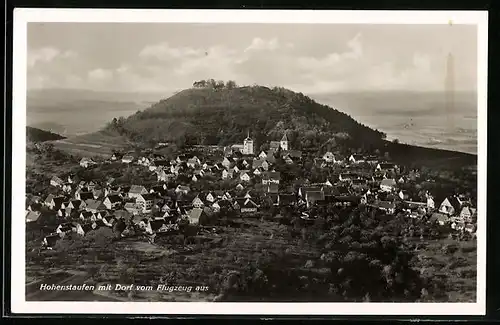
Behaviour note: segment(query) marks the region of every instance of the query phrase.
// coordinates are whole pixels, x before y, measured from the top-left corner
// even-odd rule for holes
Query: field
[[[130,142],[123,137],[109,134],[102,132],[97,132],[60,140],[52,142],[55,148],[73,155],[82,156],[99,156],[108,157],[112,154],[113,150],[122,150],[130,145]]]

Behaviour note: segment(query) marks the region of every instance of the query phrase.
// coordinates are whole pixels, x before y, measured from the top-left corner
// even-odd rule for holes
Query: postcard
[[[221,315],[485,315],[486,257],[487,11],[363,11],[24,9],[14,11],[12,237],[12,313],[46,314]]]

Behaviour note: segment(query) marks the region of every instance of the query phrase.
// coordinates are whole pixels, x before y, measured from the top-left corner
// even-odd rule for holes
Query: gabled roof
[[[105,198],[107,199],[112,203],[117,203],[122,201],[122,198],[118,195],[110,195]]]
[[[193,208],[189,213],[189,217],[191,221],[197,222],[201,216],[203,212],[203,209],[199,208]]]
[[[114,212],[114,215],[116,219],[129,219],[130,217],[130,213],[127,211],[122,209]]]
[[[41,213],[39,212],[31,211],[30,210],[26,216],[26,222],[34,222],[38,220],[41,215]]]
[[[66,198],[63,196],[57,196],[59,197],[55,197],[54,196],[53,201],[56,206],[60,206],[64,202]]]
[[[258,207],[258,206],[255,202],[250,199],[246,199],[244,203],[243,202],[243,207],[247,208],[251,208]]]
[[[461,203],[459,201],[457,197],[453,196],[446,198],[444,202],[443,200],[443,203],[447,200],[455,210],[457,212],[459,212],[461,207]]]
[[[144,186],[140,185],[132,185],[130,188],[129,193],[137,194],[141,194],[140,193],[145,191],[146,190]]]
[[[93,199],[94,198],[94,194],[91,192],[80,192],[79,195],[81,200],[84,201],[91,199]]]
[[[141,197],[146,201],[150,201],[154,200],[157,196],[155,194],[149,193],[147,194],[140,194],[139,198],[140,197]]]
[[[98,200],[91,200],[94,201],[89,203],[91,204],[87,204],[87,209],[92,209],[97,210],[101,209],[105,209],[107,208],[103,205],[102,201]]]
[[[288,141],[287,135],[286,131],[280,141]]]
[[[53,194],[49,194],[46,198],[44,202],[47,204],[50,204],[51,203],[55,196]]]
[[[83,216],[85,218],[90,218],[93,214],[92,212],[88,211],[83,211],[81,212],[81,216]]]

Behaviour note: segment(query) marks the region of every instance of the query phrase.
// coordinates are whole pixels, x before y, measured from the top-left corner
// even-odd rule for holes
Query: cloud
[[[88,77],[90,81],[102,81],[111,80],[113,77],[113,71],[109,70],[103,69],[98,68],[93,70],[88,73]]]
[[[147,46],[140,51],[139,56],[142,58],[154,58],[159,60],[163,60],[178,59],[195,56],[195,57],[199,56],[204,53],[202,50],[190,48],[191,47],[171,47],[168,42],[163,42],[163,43],[152,45]]]
[[[264,50],[271,51],[277,50],[280,47],[278,43],[278,40],[275,38],[269,40],[265,40],[257,37],[253,39],[251,43],[244,51],[244,52],[255,51],[260,51]]]
[[[44,48],[31,53],[29,64],[37,67],[37,74],[32,72],[31,85],[70,85],[88,88],[128,91],[174,91],[191,86],[194,81],[209,78],[225,80],[234,80],[239,84],[260,84],[270,86],[282,86],[306,93],[313,93],[339,91],[412,89],[419,90],[441,90],[443,83],[442,63],[434,53],[408,50],[402,57],[394,54],[390,46],[382,46],[379,41],[367,39],[360,33],[346,39],[343,44],[338,42],[329,44],[327,40],[322,49],[331,48],[330,52],[324,50],[322,54],[309,50],[309,43],[294,42],[273,37],[253,37],[237,45],[175,46],[167,42],[146,45],[133,56],[117,61],[115,67],[106,67],[89,62],[83,57],[78,57],[78,65],[74,65],[76,53],[68,51],[62,52],[54,48]],[[45,65],[36,65],[43,61]]]
[[[39,63],[47,63],[53,61],[57,59],[72,59],[77,57],[77,54],[73,51],[66,51],[62,52],[58,49],[53,47],[43,47],[45,48],[36,49],[28,51],[28,67],[31,68],[35,67]]]

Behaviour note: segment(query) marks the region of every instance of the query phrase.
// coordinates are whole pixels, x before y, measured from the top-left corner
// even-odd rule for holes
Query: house
[[[205,200],[211,203],[214,203],[216,198],[215,198],[214,194],[210,192],[211,193],[208,193],[205,199],[207,199]]]
[[[267,154],[263,151],[262,150],[258,156],[260,159],[265,159],[267,156]]]
[[[274,151],[270,149],[267,154],[267,155],[266,159],[265,159],[268,163],[273,164],[276,162],[276,157],[275,159]]]
[[[58,187],[62,187],[64,185],[64,181],[60,178],[56,176],[53,176],[50,182],[50,185],[53,186]]]
[[[385,192],[391,192],[395,189],[396,185],[396,181],[393,179],[383,179],[380,183],[380,189]]]
[[[79,193],[75,193],[75,197],[77,200],[86,201],[90,199],[94,199],[94,196],[92,192],[81,192]]]
[[[262,183],[263,185],[274,184],[279,184],[280,180],[280,172],[270,171],[272,172],[266,172],[262,174]]]
[[[122,158],[122,163],[126,163],[128,164],[133,162],[134,161],[134,157],[131,155],[124,155]]]
[[[146,193],[148,194],[140,194],[140,195],[136,197],[136,202],[137,206],[141,209],[143,213],[150,212],[152,208],[156,195]]]
[[[175,190],[175,193],[178,193],[187,194],[190,190],[189,186],[179,185],[178,185]]]
[[[92,192],[93,194],[94,199],[98,199],[102,197],[103,197],[104,193],[105,192],[101,189],[96,189],[94,188]]]
[[[387,214],[391,215],[395,213],[395,206],[394,202],[384,201],[380,201],[379,203],[378,201],[377,208],[382,211],[383,211]]]
[[[232,178],[233,174],[233,172],[231,171],[227,171],[229,170],[224,169],[222,172],[221,178],[224,179]]]
[[[322,157],[325,162],[330,163],[335,163],[337,161],[334,154],[333,153],[329,151],[330,152],[326,152],[323,156],[324,157]]]
[[[236,189],[236,190],[241,191],[245,188],[244,187],[241,183],[237,184]]]
[[[240,173],[240,180],[244,182],[249,182],[251,179],[249,173],[249,171],[247,170],[242,170]]]
[[[475,218],[476,218],[476,209],[469,206],[466,206],[462,208],[462,209],[459,216],[461,220],[466,223],[473,223]]]
[[[393,163],[378,163],[376,167],[376,171],[380,171],[378,172],[384,171],[386,172],[393,171],[397,168],[396,167]]]
[[[406,179],[404,176],[401,176],[398,180],[397,182],[400,184],[402,184],[406,183],[407,180]]]
[[[79,163],[81,167],[87,168],[91,166],[97,164],[90,158],[85,157],[81,159]]]
[[[48,207],[48,205],[49,207],[52,201],[55,196],[53,194],[49,194],[44,201],[43,204]]]
[[[325,195],[323,191],[308,191],[306,192],[305,193],[305,197],[304,197],[307,207],[309,207],[315,204],[317,200],[318,201],[322,201],[325,200]]]
[[[187,164],[188,168],[193,168],[193,169],[197,167],[200,163],[199,159],[196,157],[192,157],[194,158],[191,158],[187,160]]]
[[[192,224],[199,224],[199,220],[203,213],[203,209],[199,208],[193,208],[188,214],[189,223]]]
[[[89,211],[82,211],[79,216],[79,218],[83,221],[87,221],[91,220],[91,219],[94,215],[95,214]]]
[[[373,155],[369,155],[371,156],[366,157],[366,162],[372,165],[374,165],[378,163],[378,157]]]
[[[197,182],[198,181],[198,177],[197,179],[196,175],[194,175],[191,177],[191,181],[193,182]]]
[[[144,186],[140,185],[132,185],[128,193],[128,197],[134,199],[138,198],[139,196],[144,194],[148,194],[148,192]]]
[[[365,157],[364,159],[363,155],[357,154],[352,154],[348,159],[350,163],[361,163],[365,162]]]
[[[72,189],[71,184],[64,184],[62,187],[62,191],[66,193],[70,193]]]
[[[57,233],[53,233],[44,237],[42,244],[43,246],[51,249],[61,237]]]
[[[229,169],[231,164],[231,163],[227,157],[224,157],[223,161],[221,162],[223,163],[221,163],[224,168]]]
[[[274,151],[275,152],[279,150],[280,148],[280,141],[270,141],[270,151]]]
[[[85,202],[81,200],[71,200],[68,205],[67,207],[72,209],[75,210],[80,210],[84,208],[85,208]]]
[[[429,222],[433,223],[437,223],[442,226],[443,226],[449,222],[450,220],[448,216],[448,215],[441,213],[433,213],[429,220]]]
[[[232,169],[232,172],[235,173],[239,173],[240,171],[238,167],[236,166],[235,165]]]
[[[117,208],[122,202],[122,198],[118,195],[109,195],[104,199],[103,204],[105,205],[107,209],[111,210]]]
[[[409,196],[407,192],[402,190],[400,190],[398,194],[398,195],[401,200],[405,200],[409,198]]]
[[[88,200],[86,203],[86,210],[94,213],[98,213],[99,211],[106,210],[106,206],[104,205],[102,201],[98,200]]]
[[[263,168],[261,169],[266,170],[270,167],[269,166],[268,162],[264,159],[254,159],[252,162],[252,168],[254,169],[259,168]]]
[[[304,198],[307,192],[312,192],[323,191],[323,187],[319,186],[305,186],[299,188],[298,193],[299,196]]]
[[[25,215],[26,223],[32,223],[37,222],[41,215],[41,212],[37,211],[30,211]]]
[[[175,177],[175,175],[168,173],[164,172],[166,171],[162,169],[159,170],[158,169],[156,173],[157,177],[157,181],[160,182],[167,182],[171,179]]]
[[[124,205],[124,209],[129,213],[135,215],[141,212],[142,210],[143,209],[136,204],[136,203],[129,202]],[[116,213],[115,211],[115,215],[116,217]]]
[[[280,141],[280,148],[284,151],[288,151],[289,149],[289,142],[287,136],[287,134],[285,133]]]
[[[260,168],[255,168],[257,169],[254,169],[253,173],[255,176],[259,176],[263,173],[262,172]]]
[[[204,206],[204,204],[202,200],[197,196],[197,198],[196,196],[192,202],[192,205],[196,208],[203,208]]]
[[[53,197],[53,198],[49,204],[48,207],[52,210],[56,210],[60,209],[61,205],[65,202],[66,198],[63,196],[59,196],[57,197]]]
[[[246,199],[242,205],[240,205],[241,213],[252,213],[257,212],[258,206],[255,202],[250,199]]]
[[[446,198],[445,199],[441,204],[438,210],[440,213],[448,215],[453,215],[460,212],[461,211],[462,203],[459,199],[458,197],[454,196]]]
[[[432,197],[428,195],[427,196],[427,205],[428,209],[434,209],[435,207],[435,203]]]
[[[217,212],[225,211],[229,211],[232,208],[231,201],[227,200],[220,200],[212,204],[212,208]]]
[[[290,156],[286,156],[285,159],[284,158],[286,164],[290,165],[294,163],[294,162]]]

